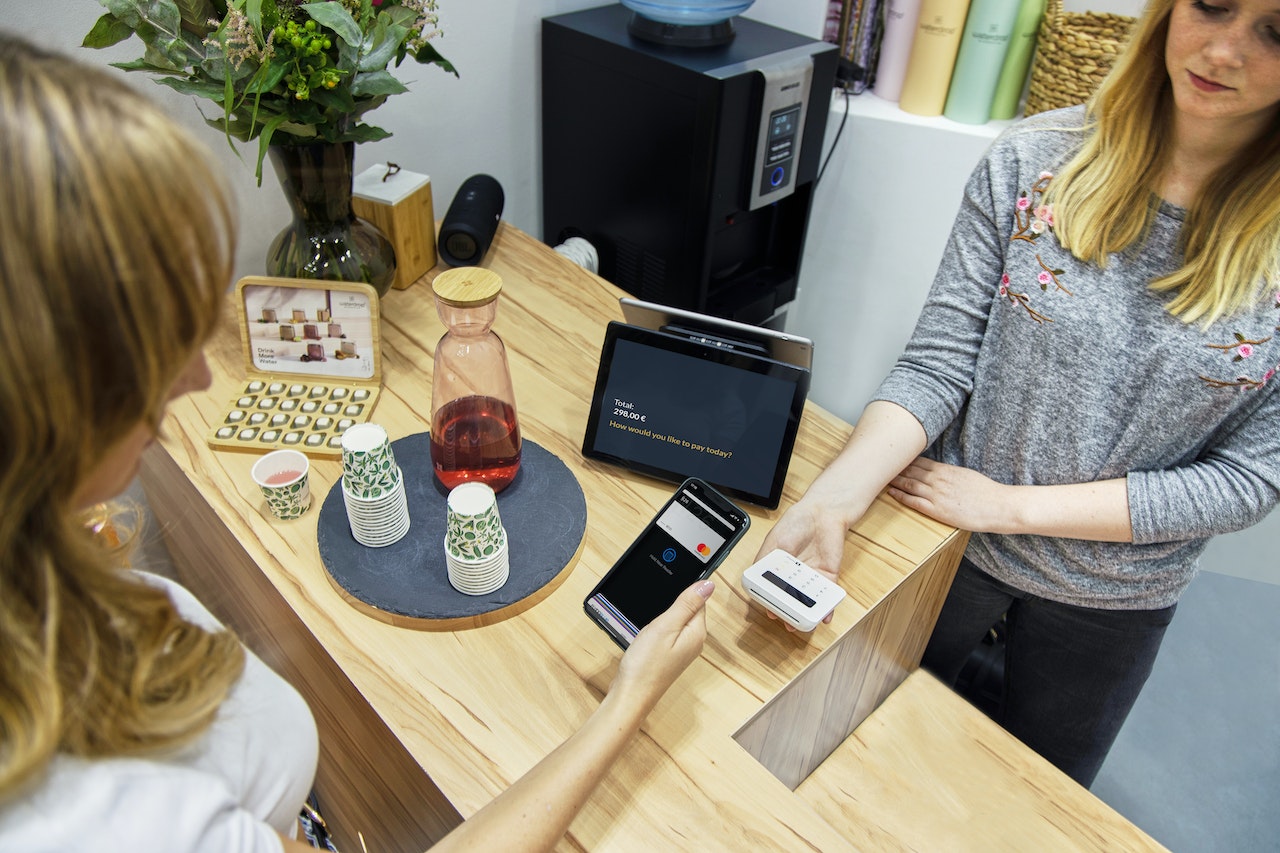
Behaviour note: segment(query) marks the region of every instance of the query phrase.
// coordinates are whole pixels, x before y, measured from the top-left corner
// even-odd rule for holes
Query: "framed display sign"
[[[236,397],[228,405],[225,416],[214,426],[207,440],[216,448],[261,452],[282,447],[292,447],[313,456],[340,458],[342,434],[349,426],[369,420],[381,390],[378,295],[369,284],[259,276],[249,276],[236,283],[236,306],[247,375]]]

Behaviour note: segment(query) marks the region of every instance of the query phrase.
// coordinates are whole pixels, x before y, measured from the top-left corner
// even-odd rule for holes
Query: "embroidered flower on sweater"
[[[1014,230],[1010,242],[1021,240],[1033,244],[1044,234],[1053,228],[1055,221],[1052,205],[1038,203],[1052,178],[1052,173],[1042,172],[1029,191],[1023,191],[1015,203],[1014,218]],[[999,295],[1010,300],[1011,305],[1022,307],[1031,319],[1038,323],[1054,322],[1052,318],[1033,308],[1028,293],[1017,290],[1011,277],[1007,271],[1002,274],[999,286]],[[1065,272],[1061,269],[1049,267],[1037,251],[1035,258],[1041,269],[1035,274],[1034,282],[1046,294],[1051,286],[1057,291],[1061,291],[1069,296],[1074,295],[1061,284],[1060,277]]]
[[[1204,344],[1206,348],[1219,350],[1230,357],[1231,363],[1238,363],[1253,358],[1261,346],[1271,341],[1273,336],[1251,339],[1239,332],[1234,332],[1232,342]],[[1242,375],[1230,380],[1215,379],[1202,375],[1198,378],[1212,388],[1224,388],[1235,387],[1242,391],[1257,390],[1265,386],[1275,375],[1280,364],[1265,371],[1259,378]],[[1277,294],[1277,304],[1280,305],[1280,294]]]

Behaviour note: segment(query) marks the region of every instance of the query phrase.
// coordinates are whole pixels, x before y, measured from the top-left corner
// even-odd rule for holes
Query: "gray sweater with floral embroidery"
[[[1052,213],[1039,202],[1046,182],[1082,139],[1083,109],[1076,107],[1031,117],[996,139],[970,179],[939,270],[908,347],[874,397],[904,406],[920,420],[930,441],[929,455],[1009,484],[1067,484],[1126,477],[1133,545],[1022,535],[974,534],[966,555],[984,571],[1024,591],[1059,602],[1110,609],[1155,609],[1173,604],[1191,581],[1208,536],[1250,526],[1263,518],[1280,497],[1280,379],[1272,380],[1280,360],[1277,300],[1210,326],[1186,325],[1163,309],[1166,299],[1145,285],[1179,265],[1177,238],[1185,211],[1163,203],[1146,243],[1112,256],[1104,270],[1075,259],[1055,242]]]

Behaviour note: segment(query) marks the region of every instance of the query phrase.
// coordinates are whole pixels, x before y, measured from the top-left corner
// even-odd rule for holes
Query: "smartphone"
[[[702,480],[691,477],[680,486],[584,601],[584,610],[621,648],[626,649],[642,628],[667,609],[688,586],[711,575],[750,526],[750,518],[744,511]]]

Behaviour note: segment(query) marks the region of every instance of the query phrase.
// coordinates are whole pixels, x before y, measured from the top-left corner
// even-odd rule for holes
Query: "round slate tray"
[[[447,489],[434,477],[427,432],[393,441],[394,456],[403,473],[411,526],[405,537],[393,545],[373,549],[357,543],[351,533],[339,481],[334,484],[321,507],[318,522],[318,542],[321,559],[332,583],[347,600],[365,613],[392,624],[425,629],[447,630],[493,623],[528,608],[555,589],[577,557],[583,543],[586,520],[585,495],[573,474],[560,459],[532,441],[523,440],[521,468],[512,483],[497,495],[499,512],[510,543],[510,578],[501,589],[486,595],[471,597],[450,586],[444,552]]]

